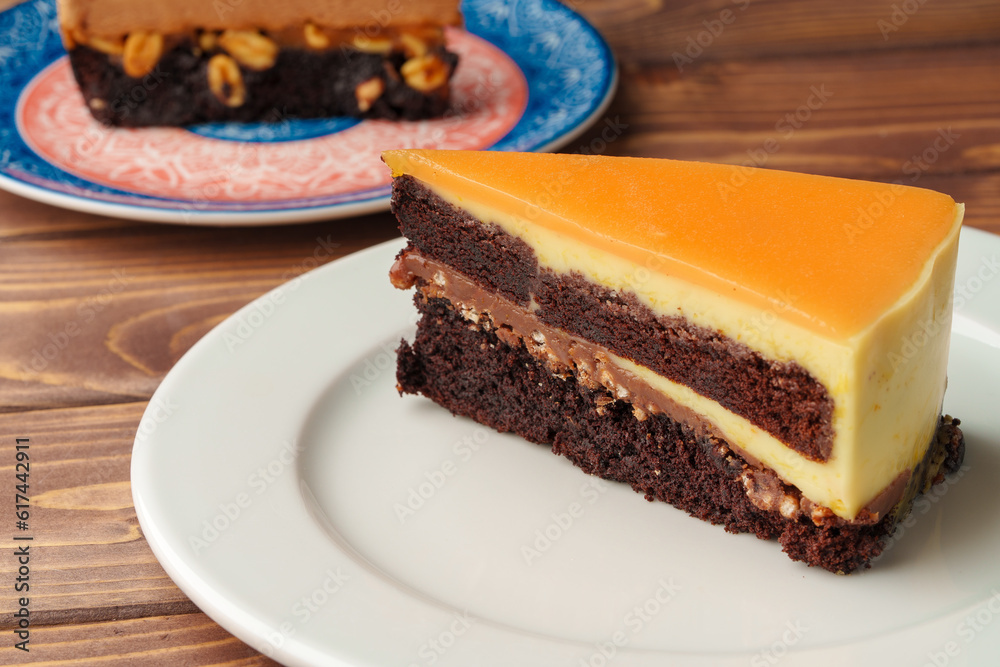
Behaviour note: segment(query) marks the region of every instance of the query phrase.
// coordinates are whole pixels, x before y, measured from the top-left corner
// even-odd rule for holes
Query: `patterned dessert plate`
[[[280,119],[272,123],[214,123],[182,128],[113,129],[101,125],[89,115],[75,82],[59,36],[54,0],[32,0],[0,14],[0,187],[23,196],[75,210],[148,221],[216,225],[259,225],[292,223],[372,212],[387,208],[390,175],[378,157],[383,149],[402,147],[547,151],[565,144],[581,133],[607,107],[616,86],[617,72],[613,57],[600,35],[579,15],[554,0],[467,0],[461,5],[467,29],[448,31],[448,46],[460,55],[460,63],[453,80],[453,109],[441,119],[414,122],[362,121],[344,118],[314,120]],[[158,80],[147,76],[120,105],[136,104]]]

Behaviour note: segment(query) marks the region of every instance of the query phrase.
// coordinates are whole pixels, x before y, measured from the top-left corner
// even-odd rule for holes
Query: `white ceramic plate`
[[[131,478],[135,504],[145,536],[171,578],[211,617],[251,646],[289,665],[411,666],[527,665],[781,665],[990,664],[1000,652],[1000,519],[995,485],[1000,475],[1000,238],[969,229],[963,231],[946,411],[960,417],[969,443],[965,467],[913,512],[913,520],[871,571],[843,578],[787,560],[776,543],[725,532],[661,503],[648,503],[627,487],[590,478],[547,449],[455,417],[423,398],[396,395],[393,349],[415,320],[409,294],[391,288],[386,273],[401,242],[390,242],[320,268],[271,292],[231,317],[194,346],[164,379],[140,425],[133,453]]]

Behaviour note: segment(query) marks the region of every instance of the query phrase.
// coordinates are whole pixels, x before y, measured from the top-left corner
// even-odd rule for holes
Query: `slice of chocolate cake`
[[[336,116],[394,119],[420,119],[443,115],[449,105],[449,82],[458,58],[445,47],[444,27],[462,25],[456,0],[424,0],[420,2],[340,0],[336,2],[241,0],[188,0],[135,2],[131,0],[58,0],[59,22],[72,67],[90,112],[104,124],[124,126],[179,125],[210,121],[269,121]]]
[[[663,500],[726,529],[779,540],[790,557],[843,574],[870,565],[916,497],[960,465],[964,446],[958,421],[940,414],[945,386],[957,244],[963,208],[945,195],[921,189],[733,166],[646,159],[487,152],[389,151],[382,156],[393,172],[393,208],[408,243],[391,270],[392,283],[403,290],[416,286],[415,303],[421,315],[415,340],[399,348],[397,379],[401,393],[421,393],[457,414],[551,447],[589,473],[629,484],[648,499]]]

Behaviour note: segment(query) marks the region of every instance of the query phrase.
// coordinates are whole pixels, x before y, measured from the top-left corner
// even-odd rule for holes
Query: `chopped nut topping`
[[[213,50],[217,47],[218,34],[211,31],[207,31],[201,33],[198,37],[198,46],[204,51],[208,52]]]
[[[330,40],[323,29],[308,21],[304,27],[304,38],[306,43],[310,48],[319,50],[328,48],[330,45]]]
[[[239,66],[233,58],[223,54],[217,54],[208,61],[207,72],[209,87],[213,93],[221,102],[230,107],[239,107],[244,103],[246,92]]]
[[[420,57],[425,55],[429,52],[428,44],[422,39],[416,35],[404,32],[399,36],[405,53],[408,58]]]
[[[81,36],[78,32],[75,36],[78,42],[86,44],[92,48],[108,55],[121,55],[124,50],[124,39],[109,39],[101,37],[91,37],[88,39],[81,39]]]
[[[781,515],[788,519],[795,519],[799,513],[799,504],[797,499],[790,495],[785,494],[782,499],[780,504],[779,511]]]
[[[392,49],[392,41],[388,39],[372,38],[362,34],[358,34],[353,38],[352,43],[357,50],[367,53],[386,54],[390,53]]]
[[[834,514],[830,509],[820,505],[815,505],[810,512],[810,517],[815,525],[820,526],[826,523],[830,522],[836,518]]]
[[[451,70],[436,54],[427,54],[422,56],[409,59],[399,69],[408,86],[422,92],[429,92],[439,88],[446,84]]]
[[[164,41],[162,34],[152,32],[138,31],[129,34],[125,41],[123,51],[123,69],[128,76],[135,78],[140,78],[151,72],[159,61],[163,53]]]
[[[253,70],[266,70],[273,66],[277,58],[278,48],[275,42],[261,33],[255,31],[233,30],[226,30],[218,38],[219,45],[242,65]]]
[[[480,316],[479,312],[474,306],[462,304],[460,308],[461,315],[466,319],[474,323],[478,323]]]
[[[369,110],[374,102],[382,95],[385,89],[385,84],[381,77],[375,76],[359,84],[355,90],[355,95],[358,105],[359,111],[364,112]]]

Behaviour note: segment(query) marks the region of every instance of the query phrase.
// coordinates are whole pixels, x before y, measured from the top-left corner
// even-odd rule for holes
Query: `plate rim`
[[[388,210],[390,198],[390,186],[356,191],[363,198],[346,202],[283,206],[280,202],[252,210],[198,210],[198,202],[191,200],[162,199],[163,205],[156,205],[160,200],[152,196],[133,193],[129,195],[146,199],[150,205],[121,202],[58,190],[19,177],[10,171],[0,171],[0,188],[24,198],[70,210],[144,222],[205,226],[248,227],[302,223],[337,219],[380,212]],[[613,52],[602,34],[575,7],[553,0],[532,0],[542,6],[555,7],[590,33],[603,55],[604,87],[587,115],[574,125],[561,127],[558,132],[539,145],[526,150],[537,152],[550,152],[571,142],[583,134],[610,105],[617,90],[619,79],[619,67]],[[37,64],[28,77],[26,83],[65,56],[62,51],[53,59]],[[511,59],[526,81],[528,77],[515,59],[499,45],[479,34],[469,31],[474,36],[485,41]],[[20,105],[23,87],[18,89],[13,104],[15,108]],[[25,5],[14,5],[0,14],[22,10]],[[45,161],[27,145],[27,149],[35,159]],[[14,133],[23,142],[19,130],[14,127]],[[509,137],[513,127],[498,142]],[[86,178],[74,176],[90,184]],[[493,150],[495,145],[483,149]],[[528,103],[531,98],[529,85]]]
[[[130,468],[133,499],[140,525],[156,557],[174,581],[204,611],[218,623],[245,642],[267,654],[269,646],[260,644],[260,635],[253,632],[247,623],[209,598],[204,590],[189,579],[190,574],[180,570],[176,561],[181,556],[173,550],[174,545],[159,542],[161,538],[155,527],[155,519],[144,499],[143,478],[137,471],[145,464],[142,441],[140,432],[136,436]],[[349,271],[354,264],[369,261],[369,257],[393,254],[404,243],[403,239],[396,238],[364,249],[324,265],[298,278],[279,286],[245,306],[210,331],[189,350],[168,374],[152,397],[143,420],[161,398],[161,394],[180,381],[199,355],[222,336],[225,327],[253,310],[258,303],[267,302],[278,291],[298,280],[321,277],[329,272]],[[941,624],[980,603],[976,602],[969,605],[959,605],[952,609],[942,610],[938,616],[928,622],[894,629],[876,637],[857,639],[843,645],[835,644],[834,649],[849,649],[907,635],[929,624]],[[980,247],[985,243],[1000,251],[1000,236],[981,230],[965,227],[962,231],[964,243]],[[351,664],[329,656],[296,652],[279,652],[270,656],[296,664],[306,664],[320,656],[327,664],[346,665]],[[681,652],[651,652],[661,656],[675,656],[685,664],[702,664],[702,659],[709,660],[705,664],[722,664],[711,651],[705,654],[692,655]],[[1000,332],[1000,319],[992,312],[979,313],[971,312],[968,317],[981,321],[986,318],[988,326]],[[829,646],[807,647],[801,654],[810,660],[828,650]],[[548,643],[578,647],[577,643],[555,638],[545,638]],[[753,655],[749,650],[738,654],[741,663]],[[623,660],[621,664],[647,664],[640,660],[636,662]],[[361,347],[376,345],[371,340]],[[433,601],[424,603],[434,606]]]

